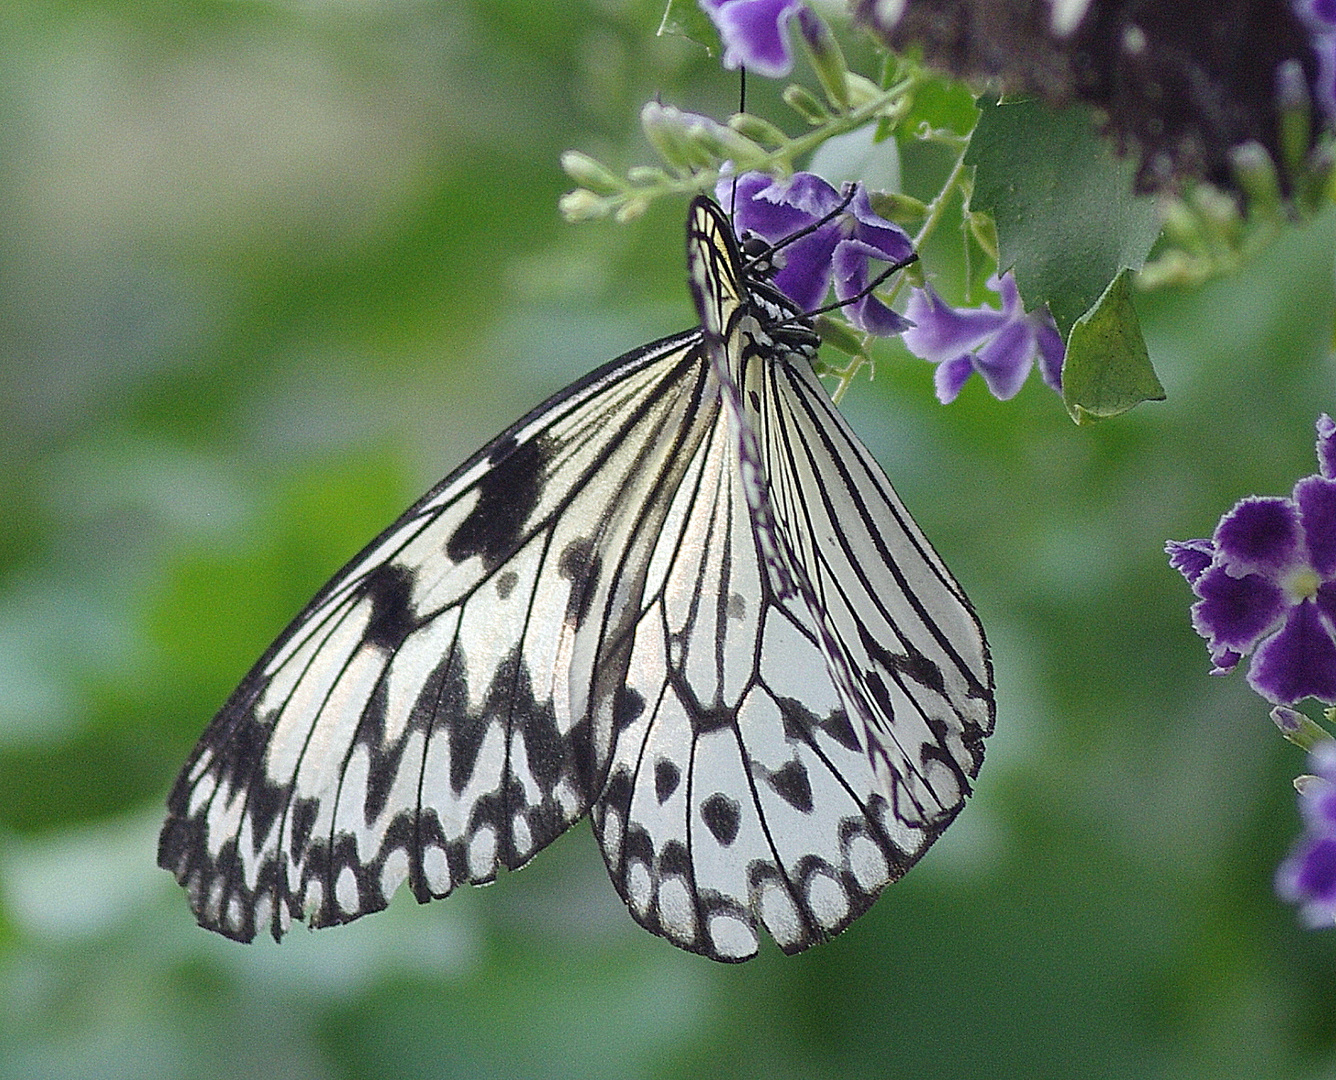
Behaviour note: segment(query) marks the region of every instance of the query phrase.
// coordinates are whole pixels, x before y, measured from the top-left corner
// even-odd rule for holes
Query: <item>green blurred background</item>
[[[181,890],[153,863],[164,794],[196,736],[247,667],[323,580],[417,494],[522,411],[614,354],[692,322],[682,266],[682,202],[659,206],[631,227],[561,223],[559,152],[575,146],[620,166],[651,160],[634,120],[649,97],[720,116],[734,108],[737,81],[688,44],[655,38],[662,0],[214,3],[54,2],[5,5],[0,15],[0,1009],[0,1077],[500,1077],[1028,1078],[1336,1077],[1336,930],[1309,933],[1272,894],[1272,872],[1299,830],[1290,779],[1304,767],[1239,676],[1216,680],[1188,619],[1189,591],[1161,554],[1164,539],[1208,535],[1220,513],[1245,493],[1282,494],[1313,467],[1314,418],[1336,408],[1332,345],[1334,216],[1291,231],[1243,274],[1192,293],[1142,298],[1145,333],[1170,398],[1103,426],[1078,430],[1037,380],[1008,405],[972,386],[948,409],[932,399],[930,366],[890,352],[844,406],[978,605],[996,656],[1000,715],[975,800],[921,865],[837,940],[794,959],[769,948],[748,965],[724,966],[682,953],[635,927],[611,889],[587,826],[579,825],[521,873],[422,908],[404,894],[380,916],[273,944],[234,945],[195,927]],[[795,127],[759,86],[755,111]],[[951,254],[936,263],[950,292]]]

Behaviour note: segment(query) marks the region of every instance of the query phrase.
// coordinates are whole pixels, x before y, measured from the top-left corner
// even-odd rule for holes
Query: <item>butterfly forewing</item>
[[[278,936],[293,917],[331,924],[380,908],[405,877],[420,900],[444,895],[460,882],[490,881],[499,865],[517,866],[585,812],[606,768],[611,714],[623,682],[629,636],[660,508],[679,485],[682,465],[712,428],[700,397],[708,368],[699,361],[697,335],[680,335],[621,358],[531,414],[429,493],[331,581],[266,654],[210,725],[173,791],[159,859],[183,881],[202,924],[247,941],[266,924]]]
[[[637,921],[679,946],[724,961],[755,955],[762,925],[786,952],[796,952],[842,929],[912,864],[961,808],[992,725],[991,669],[981,629],[967,600],[812,374],[817,338],[792,306],[744,263],[722,210],[700,197],[688,218],[688,270],[702,326],[614,360],[523,419],[426,495],[327,585],[256,666],[209,727],[173,791],[158,860],[186,885],[201,924],[246,941],[265,927],[278,937],[292,919],[334,924],[380,908],[403,880],[423,902],[517,866],[589,810],[613,882]]]

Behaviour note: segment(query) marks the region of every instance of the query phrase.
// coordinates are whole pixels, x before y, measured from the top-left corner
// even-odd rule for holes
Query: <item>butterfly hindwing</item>
[[[638,921],[682,947],[723,960],[745,960],[759,948],[758,921],[786,952],[797,952],[842,929],[912,865],[959,810],[981,761],[982,740],[992,727],[991,669],[981,629],[963,593],[907,514],[875,462],[840,418],[812,371],[815,340],[784,299],[748,275],[721,210],[708,200],[696,200],[688,228],[689,274],[724,412],[668,519],[648,580],[627,683],[646,704],[618,737],[607,789],[592,814],[614,882]]]

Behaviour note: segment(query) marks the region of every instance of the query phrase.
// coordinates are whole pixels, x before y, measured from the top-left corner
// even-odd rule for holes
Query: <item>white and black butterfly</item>
[[[793,954],[840,931],[914,863],[961,809],[993,724],[992,669],[982,629],[966,597],[816,379],[812,325],[742,257],[724,212],[702,196],[689,209],[686,259],[701,326],[622,355],[535,409],[441,482],[334,577],[267,651],[208,727],[172,790],[158,861],[185,885],[200,924],[243,942],[266,928],[277,939],[295,918],[322,927],[380,910],[403,881],[422,903],[519,866],[588,812],[614,885],[639,923],[682,948],[731,962],[755,955],[762,923],[783,950]]]

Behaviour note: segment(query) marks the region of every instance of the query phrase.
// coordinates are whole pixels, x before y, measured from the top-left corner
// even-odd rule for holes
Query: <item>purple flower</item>
[[[1329,119],[1336,115],[1336,0],[1293,0],[1293,9],[1310,33],[1310,43],[1318,59],[1319,71],[1316,88],[1317,99]]]
[[[1330,926],[1336,923],[1336,741],[1317,744],[1310,753],[1309,764],[1315,775],[1302,777],[1295,782],[1299,792],[1299,807],[1306,826],[1305,832],[1291,853],[1278,869],[1275,882],[1277,891],[1284,899],[1301,905],[1301,917],[1311,927]]]
[[[827,181],[811,173],[798,173],[782,181],[754,172],[721,179],[716,190],[721,206],[734,208],[735,228],[740,236],[750,233],[776,246],[774,283],[801,311],[810,312],[821,306],[832,284],[839,302],[851,301],[845,309],[852,324],[869,333],[883,337],[904,330],[910,323],[870,294],[858,298],[872,280],[869,259],[895,264],[912,256],[912,242],[902,229],[872,212],[866,191],[859,184],[847,202]],[[811,231],[790,243],[783,242],[809,228]]]
[[[724,45],[724,64],[729,70],[740,67],[771,78],[783,77],[791,71],[793,62],[787,36],[787,23],[803,5],[803,0],[699,0],[701,7],[716,25]]]
[[[994,397],[1006,401],[1019,392],[1037,357],[1043,382],[1056,391],[1061,392],[1061,372],[1065,348],[1046,306],[1026,315],[1011,272],[999,278],[995,275],[985,284],[1002,298],[1002,308],[951,308],[931,289],[913,289],[905,314],[915,325],[902,336],[908,351],[937,365],[934,382],[940,402],[953,402],[972,373],[978,372]]]
[[[1221,518],[1212,539],[1167,543],[1170,565],[1184,575],[1198,599],[1192,608],[1193,627],[1207,640],[1216,675],[1231,671],[1248,652],[1254,653],[1247,678],[1252,688],[1272,703],[1289,704],[1311,696],[1329,704],[1336,703],[1336,424],[1325,414],[1317,420],[1319,473],[1299,480],[1290,498],[1247,497]]]

